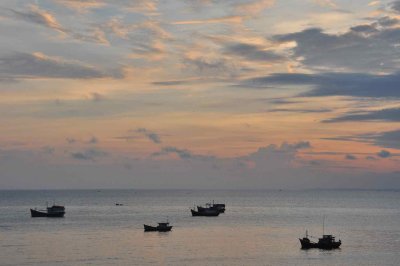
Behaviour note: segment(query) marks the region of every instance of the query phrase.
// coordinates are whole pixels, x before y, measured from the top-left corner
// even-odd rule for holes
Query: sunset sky
[[[0,6],[0,189],[81,188],[227,188],[232,189],[376,188],[381,189],[400,188],[400,1],[296,0],[67,0],[2,0]]]

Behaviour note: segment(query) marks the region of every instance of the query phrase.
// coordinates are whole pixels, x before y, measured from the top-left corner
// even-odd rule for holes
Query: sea
[[[36,190],[0,191],[0,265],[211,265],[396,265],[400,265],[400,190],[207,190]],[[336,250],[301,249],[299,239],[305,235],[306,229],[315,240],[323,234],[332,234],[343,242],[341,248]],[[226,212],[216,217],[192,217],[189,209],[212,201],[226,204]],[[51,206],[54,202],[66,206],[65,218],[31,218],[29,208],[45,208],[46,202]],[[154,224],[167,220],[174,226],[171,232],[144,232],[143,224]],[[124,206],[115,206],[119,202]]]

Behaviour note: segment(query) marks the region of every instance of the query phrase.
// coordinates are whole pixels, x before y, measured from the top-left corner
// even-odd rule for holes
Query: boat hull
[[[154,231],[163,232],[171,231],[171,230],[173,226],[152,226],[144,224],[144,231],[146,232],[150,232]]]
[[[208,207],[210,208],[205,207],[197,206],[198,212],[202,212],[210,210],[217,211],[220,213],[224,213],[225,211],[225,209],[220,207]]]
[[[308,249],[315,248],[328,250],[332,249],[336,249],[340,247],[341,243],[339,240],[339,242],[325,243],[318,243],[312,242],[308,239],[306,238],[302,238],[304,239],[299,239],[301,244],[301,248],[304,249]]]
[[[202,216],[211,217],[215,216],[214,217],[219,215],[221,213],[217,210],[210,210],[196,211],[192,209],[191,210],[192,216]]]
[[[50,212],[42,211],[31,209],[30,208],[31,216],[32,217],[34,218],[39,217],[43,217],[56,218],[60,218],[64,217],[65,213],[64,211],[56,212]]]

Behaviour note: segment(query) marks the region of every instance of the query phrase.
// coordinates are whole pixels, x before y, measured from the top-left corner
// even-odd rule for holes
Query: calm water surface
[[[138,190],[64,190],[60,191],[0,191],[0,265],[400,265],[400,191],[230,191]],[[322,233],[322,218],[326,214],[325,233],[332,233],[342,240],[342,249],[332,251],[312,250],[307,251],[301,250],[298,238],[303,236],[306,228],[311,235],[319,237]],[[58,203],[66,205],[66,217],[60,219],[30,218],[29,207],[43,207],[47,202],[52,203],[54,199]],[[191,217],[189,208],[195,204],[203,204],[212,200],[227,204],[227,212],[217,217]],[[165,233],[152,232],[143,233],[143,223],[153,224],[168,218],[174,227],[173,231]],[[115,202],[122,202],[125,206],[115,206]]]

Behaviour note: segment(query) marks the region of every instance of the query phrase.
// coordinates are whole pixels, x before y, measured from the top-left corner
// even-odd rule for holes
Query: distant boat
[[[335,249],[339,248],[341,244],[341,240],[337,241],[335,241],[335,237],[331,235],[323,235],[322,238],[319,238],[318,242],[314,242],[309,239],[307,234],[306,232],[306,236],[301,239],[299,239],[301,243],[301,248],[304,249],[316,248],[323,249]]]
[[[173,226],[171,226],[170,227],[169,222],[162,222],[157,224],[159,225],[157,226],[152,226],[144,224],[144,231],[146,232],[153,231],[164,232],[171,231],[171,230]]]
[[[225,204],[218,203],[214,203],[214,200],[213,203],[206,203],[206,207],[198,206],[197,207],[197,208],[199,212],[203,211],[207,209],[217,210],[221,213],[224,213],[225,211]]]
[[[51,217],[49,218],[58,217],[64,217],[65,213],[65,207],[60,205],[56,205],[54,204],[53,206],[45,208],[47,209],[45,210],[30,209],[31,215],[31,217]]]
[[[304,249],[316,248],[323,249],[335,249],[339,248],[341,244],[341,240],[336,241],[334,236],[332,235],[325,235],[324,233],[325,221],[325,217],[324,215],[323,226],[323,233],[322,238],[318,238],[318,242],[311,241],[308,236],[308,232],[306,229],[306,234],[304,238],[299,238],[301,244],[301,248]]]
[[[116,206],[123,206],[123,204],[121,203],[115,203]]]
[[[208,208],[200,207],[200,210],[198,205],[198,210],[191,209],[192,216],[217,216],[221,213],[220,212],[218,209],[214,209]]]

